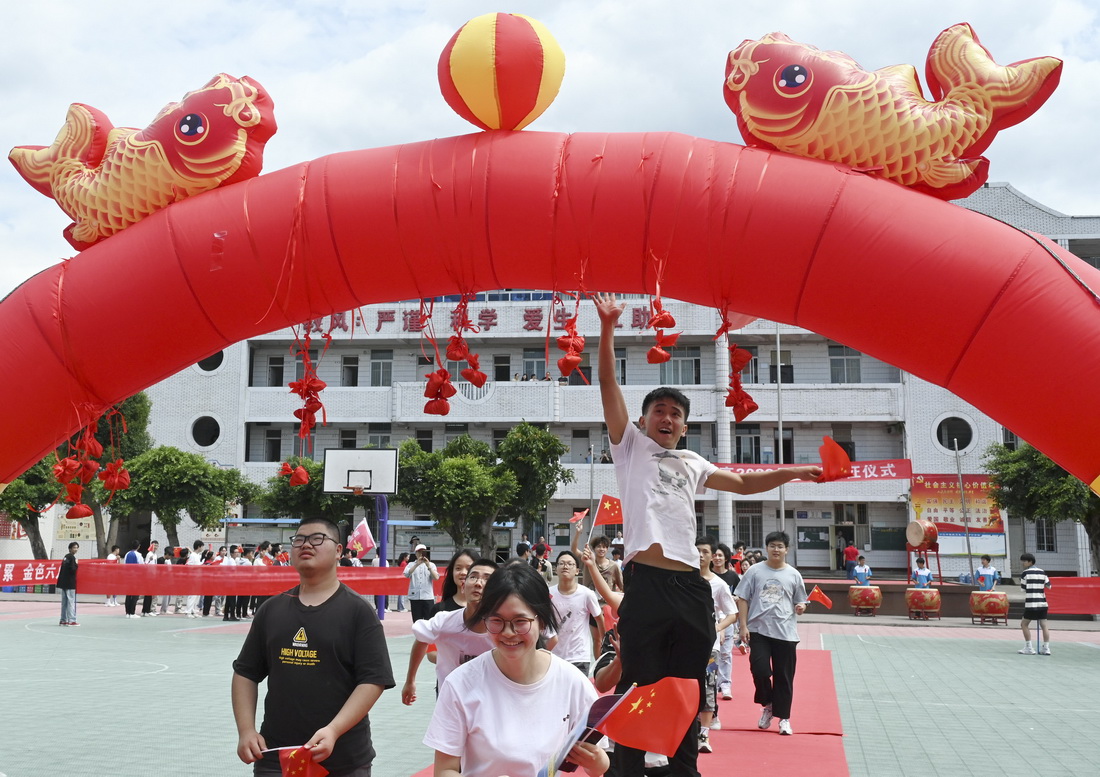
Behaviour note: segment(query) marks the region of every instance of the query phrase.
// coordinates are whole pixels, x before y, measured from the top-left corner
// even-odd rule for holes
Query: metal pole
[[[953,442],[957,467],[958,480],[963,521],[970,572],[970,577],[972,582],[976,581],[971,544],[964,485],[961,465],[961,461],[957,438],[953,438]]]
[[[384,494],[377,494],[374,499],[379,520],[378,532],[381,543],[378,547],[380,551],[378,555],[379,561],[379,567],[387,567],[386,540],[389,528],[388,521],[388,500]],[[380,620],[384,620],[386,610],[387,596],[376,597],[377,614]]]
[[[777,396],[777,438],[776,463],[781,466],[785,463],[783,451],[784,438],[782,392],[782,368],[781,345],[780,324],[777,320],[775,333],[776,343],[776,374]],[[779,518],[778,525],[779,531],[785,531],[785,492],[784,485],[779,485]],[[792,541],[792,564],[797,565],[796,542]]]
[[[589,471],[590,479],[589,510],[589,515],[593,516],[594,521],[594,465],[595,461],[594,452],[594,447],[590,442],[589,449]]]

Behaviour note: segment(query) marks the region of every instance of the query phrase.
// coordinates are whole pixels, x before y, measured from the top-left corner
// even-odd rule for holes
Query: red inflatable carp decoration
[[[237,79],[223,73],[216,76],[200,89],[187,93],[179,103],[168,103],[146,129],[116,128],[99,110],[77,102],[70,106],[64,126],[51,146],[16,146],[8,157],[25,180],[46,196],[51,197],[74,222],[63,234],[79,252],[156,211],[182,199],[216,187],[253,177],[261,171],[263,146],[276,130],[271,101],[264,88],[247,77]]]
[[[988,178],[988,160],[981,156],[998,131],[1023,121],[1043,104],[1059,83],[1062,61],[1046,56],[999,67],[967,23],[949,27],[936,38],[926,60],[926,77],[935,102],[924,99],[914,67],[900,64],[869,73],[848,55],[798,43],[781,33],[772,33],[757,41],[745,41],[728,56],[724,95],[735,115],[742,137],[751,145],[849,165],[943,199],[964,198],[980,187]]]

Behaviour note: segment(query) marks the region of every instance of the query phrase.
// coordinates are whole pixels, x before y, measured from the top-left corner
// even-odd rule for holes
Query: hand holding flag
[[[581,521],[587,516],[589,512],[588,507],[582,511],[574,511],[572,518],[570,519],[570,523],[576,523]]]
[[[597,509],[593,525],[621,524],[623,520],[622,504],[620,499],[604,494],[601,499]]]

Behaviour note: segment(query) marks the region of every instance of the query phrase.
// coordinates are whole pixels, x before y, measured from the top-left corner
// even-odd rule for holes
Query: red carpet
[[[830,651],[799,648],[797,655],[797,667],[794,685],[794,699],[791,716],[792,728],[796,734],[816,734],[843,735],[843,730],[838,705]],[[719,717],[725,730],[756,731],[761,708],[752,702],[754,688],[748,665],[748,658],[735,653],[732,694],[734,698],[730,701],[719,701]],[[772,724],[773,731],[779,725],[777,721]]]

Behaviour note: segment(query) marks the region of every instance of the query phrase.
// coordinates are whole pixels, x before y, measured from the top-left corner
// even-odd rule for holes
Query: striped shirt
[[[1048,607],[1045,590],[1051,587],[1050,581],[1044,570],[1033,565],[1021,572],[1020,584],[1025,593],[1025,609]]]

